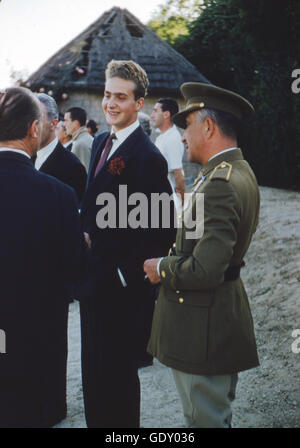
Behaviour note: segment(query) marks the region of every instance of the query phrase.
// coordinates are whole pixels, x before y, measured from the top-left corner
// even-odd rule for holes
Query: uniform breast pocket
[[[209,314],[213,299],[213,291],[183,291],[170,291],[165,297],[165,316],[167,316],[165,323],[165,327],[162,331],[161,346],[164,353],[169,357],[191,365],[199,365],[207,359],[208,332]]]

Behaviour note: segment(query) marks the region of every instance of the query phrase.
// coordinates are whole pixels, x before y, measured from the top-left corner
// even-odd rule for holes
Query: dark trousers
[[[132,318],[135,306],[129,290],[125,289],[114,283],[114,292],[110,289],[106,296],[105,291],[99,296],[82,300],[80,305],[82,342],[82,377],[86,422],[88,427],[95,428],[139,428],[140,410],[140,384],[138,374],[138,365],[133,348],[137,343],[134,339],[135,332]]]

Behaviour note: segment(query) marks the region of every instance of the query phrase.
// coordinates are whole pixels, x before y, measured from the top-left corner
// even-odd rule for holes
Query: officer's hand
[[[160,259],[161,258],[157,258],[153,259],[149,259],[144,262],[144,271],[146,274],[149,280],[152,284],[156,284],[160,282],[160,276],[158,275],[157,266]]]

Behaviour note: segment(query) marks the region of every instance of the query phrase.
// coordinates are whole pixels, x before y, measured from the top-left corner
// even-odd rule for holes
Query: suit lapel
[[[122,159],[126,168],[126,165],[131,158],[135,156],[137,151],[141,149],[138,144],[140,139],[144,134],[140,125],[118,148],[108,161],[106,161],[102,168],[95,178],[92,178],[91,173],[93,173],[95,164],[99,159],[98,155],[101,153],[101,143],[103,151],[103,144],[109,134],[108,132],[99,143],[98,149],[95,155],[91,161],[89,172],[89,182],[85,197],[82,206],[82,211],[86,209],[90,203],[95,201],[96,196],[103,191],[107,191],[109,189],[108,185],[112,183],[118,174],[114,174],[107,169],[111,161],[117,158]]]
[[[90,183],[93,179],[93,177],[92,176],[95,170],[95,166],[99,159],[102,152],[104,148],[104,144],[109,135],[109,132],[106,132],[100,136],[99,137],[95,143],[94,149],[93,147],[91,157],[88,174],[87,179],[86,188],[88,189]]]

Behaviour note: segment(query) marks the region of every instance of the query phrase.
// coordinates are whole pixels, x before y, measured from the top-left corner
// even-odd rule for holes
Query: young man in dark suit
[[[84,270],[84,255],[86,247],[80,226],[77,201],[75,193],[71,188],[54,178],[34,169],[31,159],[35,155],[40,144],[41,134],[41,109],[39,101],[29,90],[22,88],[10,88],[0,93],[0,197],[1,209],[0,232],[0,269],[1,275],[0,310],[0,329],[5,332],[6,340],[5,354],[0,354],[0,427],[34,427],[51,427],[65,417],[66,409],[64,393],[65,363],[67,348],[68,297],[65,293],[66,284],[71,284],[80,277]]]
[[[150,205],[151,193],[171,195],[172,190],[167,177],[168,172],[166,160],[152,143],[139,124],[138,113],[143,107],[148,85],[147,75],[141,67],[132,61],[111,61],[107,68],[104,98],[102,104],[107,122],[111,127],[111,133],[107,132],[96,137],[92,149],[91,160],[87,183],[87,188],[82,205],[82,219],[87,241],[91,248],[90,272],[89,279],[89,297],[81,303],[82,335],[82,356],[83,386],[87,427],[139,427],[140,387],[137,368],[152,363],[152,359],[146,358],[146,347],[151,326],[156,289],[144,280],[143,263],[149,253],[159,253],[160,248],[166,254],[174,240],[175,234],[172,217],[169,228],[153,228],[145,223],[140,225],[128,225],[133,207],[126,204],[129,195],[141,193]],[[116,225],[106,226],[101,218],[104,208],[98,206],[104,197],[114,198],[117,213]],[[149,205],[149,216],[152,210]]]
[[[77,157],[72,153],[64,148],[57,138],[55,133],[58,122],[58,111],[56,101],[50,96],[40,92],[37,96],[41,104],[43,112],[43,125],[41,141],[41,147],[37,153],[37,157],[35,161],[35,165],[36,169],[53,176],[72,187],[75,191],[77,195],[78,201],[80,204],[85,188],[87,174],[85,168]]]

